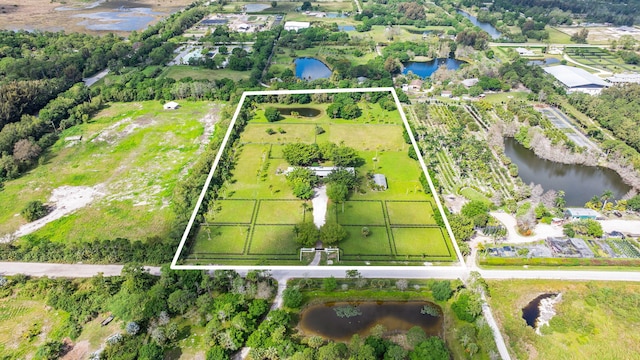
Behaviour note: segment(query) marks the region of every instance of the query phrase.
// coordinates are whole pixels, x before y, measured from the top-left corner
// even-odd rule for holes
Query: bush
[[[37,220],[45,216],[48,212],[47,207],[40,201],[30,201],[25,208],[21,211],[21,215],[29,222]]]
[[[449,280],[445,280],[441,281],[437,281],[432,287],[431,289],[434,297],[437,301],[445,301],[451,298],[453,292],[451,288],[451,284]]]
[[[265,110],[265,118],[266,118],[268,122],[274,122],[279,120],[281,116],[281,113],[275,108],[271,107],[267,107]]]
[[[292,308],[298,308],[302,303],[303,298],[302,294],[298,288],[299,287],[289,287],[283,291],[283,303],[285,307]]]

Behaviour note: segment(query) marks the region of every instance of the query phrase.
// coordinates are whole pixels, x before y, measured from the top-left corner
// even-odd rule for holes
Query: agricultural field
[[[215,80],[227,78],[236,81],[244,80],[248,79],[250,75],[250,71],[236,71],[228,69],[215,69],[215,70],[187,65],[176,65],[174,66],[166,67],[161,76],[174,79],[178,81],[185,78]]]
[[[7,181],[0,195],[2,206],[0,213],[0,236],[19,231],[18,235],[27,235],[57,241],[74,242],[121,238],[141,240],[156,236],[164,237],[168,234],[174,215],[169,205],[176,182],[186,174],[190,165],[204,149],[217,118],[221,106],[208,102],[182,102],[178,110],[163,110],[161,103],[150,101],[124,104],[116,103],[103,110],[90,121],[63,132],[58,142],[48,151],[41,165],[16,180]],[[19,214],[30,200],[46,202],[55,207],[51,215],[28,225]],[[70,136],[82,136],[81,141],[65,141]]]
[[[326,114],[328,103],[297,105],[259,104],[233,148],[233,155],[237,160],[232,166],[232,180],[222,185],[218,192],[218,198],[203,215],[204,221],[186,244],[185,264],[218,264],[237,263],[301,265],[298,251],[301,246],[295,240],[294,226],[302,222],[314,222],[313,202],[296,199],[283,173],[289,166],[282,154],[282,148],[290,143],[322,144],[328,142],[348,145],[357,151],[363,162],[356,170],[364,181],[343,205],[329,202],[325,219],[342,224],[349,235],[340,245],[342,263],[360,265],[365,262],[383,264],[393,263],[420,264],[426,261],[447,262],[455,260],[455,252],[447,234],[437,224],[433,213],[438,211],[431,195],[425,194],[419,181],[421,171],[418,163],[407,155],[409,148],[403,138],[403,124],[398,112],[385,110],[376,103],[363,101],[357,103],[363,114],[354,120],[332,119]],[[379,173],[387,176],[388,190],[374,191],[362,176],[368,173]],[[275,122],[267,122],[264,110],[268,107],[276,107],[282,114],[294,112]],[[368,236],[362,236],[362,227],[370,228]],[[298,115],[298,111],[309,116]]]
[[[631,283],[599,282],[567,282],[551,280],[510,280],[506,281],[489,281],[491,296],[489,301],[513,357],[519,359],[590,359],[604,356],[609,359],[625,359],[638,358],[640,354],[640,336],[636,330],[640,317],[638,305],[640,298],[640,285]],[[551,319],[550,325],[541,328],[541,335],[536,334],[532,327],[527,326],[522,316],[522,307],[542,293],[562,293],[562,299],[555,307],[557,314]]]
[[[592,48],[571,48],[569,47],[565,49],[565,53],[570,56],[574,60],[585,65],[605,70],[613,73],[628,72],[637,72],[640,68],[638,65],[626,64],[624,62],[620,57],[604,49],[594,47]]]

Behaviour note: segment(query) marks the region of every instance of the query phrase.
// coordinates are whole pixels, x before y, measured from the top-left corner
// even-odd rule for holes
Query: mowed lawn
[[[640,359],[640,333],[637,329],[640,322],[640,283],[562,281],[556,280],[505,280],[503,281],[488,281],[491,294],[489,301],[513,358],[523,359]],[[543,327],[541,335],[536,334],[533,328],[527,326],[522,316],[522,308],[538,296],[545,293],[562,293],[562,300],[555,305],[556,315],[550,320],[550,326]]]
[[[245,243],[251,227],[244,225],[214,225],[212,226],[201,226],[195,238],[195,242],[192,248],[192,254],[205,253],[228,254],[243,254]]]
[[[315,138],[315,124],[291,124],[274,122],[276,123],[251,123],[246,126],[241,138],[241,141],[247,143],[262,143],[279,144],[296,142],[313,143]],[[271,135],[267,133],[268,128],[276,132]]]
[[[387,201],[385,202],[391,225],[419,225],[436,224],[433,214],[433,209],[430,202]]]
[[[210,102],[181,102],[181,108],[174,111],[163,111],[161,102],[153,101],[128,103],[113,103],[86,123],[60,133],[60,139],[44,156],[44,163],[17,179],[6,182],[4,190],[0,192],[0,235],[12,232],[25,222],[21,216],[16,216],[28,202],[33,200],[48,201],[54,189],[64,186],[77,187],[91,187],[98,186],[101,197],[89,205],[76,211],[74,215],[54,221],[34,234],[55,241],[91,241],[95,239],[111,239],[122,237],[141,241],[151,236],[166,236],[174,215],[168,204],[173,194],[173,189],[181,175],[195,159],[195,155],[200,147],[204,126],[199,120],[209,113],[217,113],[217,105]],[[73,135],[83,135],[82,141],[76,144],[69,144],[63,139]]]
[[[296,243],[292,225],[255,225],[253,232],[249,252],[251,254],[275,255],[280,254],[286,255],[297,254],[300,245]]]
[[[343,225],[385,225],[385,221],[382,206],[382,202],[376,201],[347,201],[344,205],[344,213],[342,210],[342,204],[337,204],[336,207],[338,222]]]
[[[215,202],[214,209],[210,210],[205,216],[206,221],[212,223],[236,223],[251,224],[254,208],[258,203],[254,200],[219,200]]]
[[[340,248],[346,256],[361,255],[392,255],[386,228],[383,226],[368,226],[370,233],[367,237],[362,236],[362,226],[344,226],[348,233],[348,238],[339,244]]]
[[[365,161],[365,165],[359,169],[360,173],[364,173],[371,172],[375,174],[381,174],[385,175],[388,185],[388,189],[383,191],[373,191],[368,188],[366,194],[354,194],[351,200],[430,200],[431,196],[423,193],[419,178],[421,171],[418,162],[408,157],[407,153],[394,151],[386,152],[378,152],[377,157],[375,151],[370,152],[359,152]],[[374,163],[373,158],[379,160]]]
[[[276,168],[286,169],[287,165],[286,161],[279,159],[271,159],[267,156],[270,146],[257,144],[243,144],[237,163],[232,171],[234,182],[228,185],[226,196],[233,199],[287,198],[291,199],[295,198],[286,182],[285,176],[276,174]],[[269,166],[265,168],[265,162],[269,162]]]
[[[385,151],[401,151],[408,148],[409,145],[405,144],[402,135],[402,127],[395,125],[361,124],[331,124],[328,128],[324,128],[329,132],[329,141],[338,144],[342,142],[346,145],[354,148],[360,151],[374,151],[378,150]]]
[[[422,255],[434,257],[447,257],[451,256],[444,237],[440,228],[392,228],[392,232],[396,249],[398,255]]]
[[[304,212],[303,205],[303,201],[288,201],[290,200],[280,201],[277,200],[273,201],[264,200],[259,203],[258,213],[256,219],[255,224],[296,224],[302,222],[304,217],[313,217],[312,212],[308,210]]]

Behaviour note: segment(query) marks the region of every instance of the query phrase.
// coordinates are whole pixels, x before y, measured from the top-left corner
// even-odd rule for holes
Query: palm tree
[[[613,198],[613,192],[610,190],[605,190],[600,197],[600,198],[603,202],[602,208],[601,211],[604,211],[604,208],[608,200],[614,199]]]
[[[563,190],[559,190],[557,193],[557,195],[555,200],[555,204],[557,208],[564,208],[564,207],[566,204],[565,196],[565,192]]]
[[[306,210],[307,212],[310,208],[310,206],[306,201],[304,202],[303,202],[301,206],[303,210],[303,218],[304,218],[306,214]]]

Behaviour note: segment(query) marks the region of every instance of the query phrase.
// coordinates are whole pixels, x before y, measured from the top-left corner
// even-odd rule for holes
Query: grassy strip
[[[500,258],[489,257],[485,258],[479,258],[479,265],[498,266],[521,266],[525,265],[544,266],[563,266],[567,267],[582,266],[623,266],[635,267],[640,266],[640,259],[594,259],[572,258]]]

